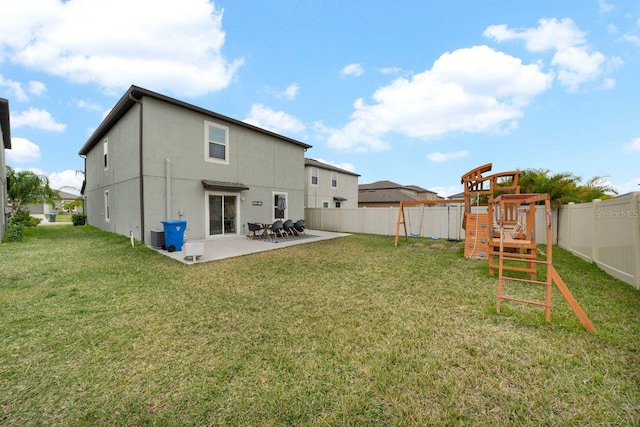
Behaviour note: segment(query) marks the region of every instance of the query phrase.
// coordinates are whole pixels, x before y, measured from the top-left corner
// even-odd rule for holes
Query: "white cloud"
[[[29,108],[29,109],[20,113],[14,114],[11,115],[11,126],[17,128],[23,126],[29,126],[48,131],[62,132],[66,129],[66,125],[57,122],[48,111],[35,108]]]
[[[87,100],[80,99],[75,102],[76,107],[85,110],[102,112],[103,108],[102,106],[91,101]]]
[[[463,151],[450,152],[446,153],[436,152],[428,154],[427,157],[430,161],[435,162],[443,162],[451,160],[459,159],[468,156],[468,151],[462,150]]]
[[[440,186],[428,188],[429,190],[434,192],[440,196],[445,197],[449,197],[452,195],[460,193],[463,191],[463,188],[459,185],[455,186],[448,186],[444,187]]]
[[[602,89],[608,90],[613,89],[615,89],[616,85],[616,83],[615,79],[611,78],[605,78],[603,81]]]
[[[294,99],[297,95],[299,91],[299,87],[300,86],[295,83],[293,84],[292,84],[286,88],[283,94],[284,98],[289,99],[289,100]]]
[[[550,87],[552,76],[542,72],[538,64],[524,65],[521,60],[485,46],[476,46],[443,54],[433,65],[432,69],[415,75],[410,79],[398,78],[389,85],[376,90],[373,96],[374,103],[369,105],[362,99],[355,100],[350,122],[340,129],[332,129],[316,125],[317,130],[326,134],[328,144],[333,147],[361,151],[369,149],[386,149],[389,145],[382,139],[387,133],[394,132],[410,137],[429,139],[452,132],[490,133],[507,131],[515,127],[523,114],[523,109],[531,98],[545,91]]]
[[[67,169],[61,172],[55,172],[48,175],[50,187],[54,189],[61,189],[64,191],[75,194],[79,194],[79,191],[81,188],[83,180],[83,175],[76,172],[76,171]]]
[[[40,95],[45,92],[46,92],[47,89],[45,83],[37,81],[30,81],[28,84],[28,92],[34,95]]]
[[[8,163],[25,163],[40,161],[40,149],[38,145],[24,138],[12,137],[11,140],[11,149],[5,151]]]
[[[19,82],[10,79],[6,79],[0,74],[0,88],[7,92],[9,96],[15,98],[16,101],[23,102],[29,100],[29,94],[36,95],[40,95],[46,91],[46,86],[44,83],[37,81],[29,81],[26,86]]]
[[[609,3],[605,0],[600,0],[598,1],[599,5],[599,9],[602,14],[611,12],[615,7],[613,4]]]
[[[298,133],[304,131],[306,128],[303,122],[296,118],[281,111],[276,111],[264,106],[260,104],[253,104],[248,116],[244,121],[245,122],[278,133]]]
[[[380,69],[380,73],[386,75],[399,74],[402,70],[401,68],[397,67],[387,67]]]
[[[520,31],[510,29],[505,25],[491,25],[484,31],[483,35],[499,42],[514,40],[524,40],[526,48],[533,52],[541,52],[549,50],[556,50],[551,62],[557,68],[558,80],[571,91],[577,90],[582,84],[596,79],[602,74],[606,59],[605,55],[590,48],[585,37],[585,33],[578,28],[572,19],[567,18],[560,20],[555,19],[540,19],[537,28],[531,28]]]
[[[341,69],[340,74],[342,76],[350,76],[357,77],[361,76],[364,72],[362,65],[359,63],[355,63],[347,65]]]
[[[628,151],[636,151],[640,152],[640,137],[634,139],[625,145],[625,149]]]
[[[640,191],[640,177],[638,177],[619,185],[614,185],[614,186],[618,193],[618,195],[622,195],[627,193]]]
[[[33,0],[26,2],[11,2],[3,7],[0,17],[0,62],[3,58],[26,67],[63,77],[72,82],[94,82],[108,89],[120,90],[130,86],[131,82],[163,92],[169,92],[185,96],[196,96],[222,89],[229,85],[242,60],[228,61],[221,52],[225,39],[222,23],[223,12],[207,0],[183,0],[179,2],[146,0]]]
[[[640,47],[640,36],[634,34],[626,33],[628,34],[624,34],[621,38],[622,40],[630,42],[634,44],[639,47]]]

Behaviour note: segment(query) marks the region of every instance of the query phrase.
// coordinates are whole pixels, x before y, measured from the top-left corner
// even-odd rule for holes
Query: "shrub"
[[[5,237],[7,241],[13,242],[17,242],[22,240],[23,236],[24,226],[20,223],[10,222],[7,227]]]
[[[9,220],[9,224],[14,224],[22,226],[23,228],[32,227],[38,226],[43,219],[32,217],[30,216],[30,212],[27,210],[20,210],[13,215]]]
[[[82,225],[86,225],[87,216],[84,214],[73,214],[71,218],[72,218],[72,222],[74,226]]]

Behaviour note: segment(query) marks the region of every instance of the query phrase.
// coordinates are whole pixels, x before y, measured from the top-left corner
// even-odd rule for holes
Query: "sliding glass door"
[[[212,236],[230,234],[237,234],[237,201],[238,197],[236,195],[214,194],[209,194],[208,199],[208,236]]]

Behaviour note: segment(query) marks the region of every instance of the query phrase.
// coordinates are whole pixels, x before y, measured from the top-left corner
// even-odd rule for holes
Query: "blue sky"
[[[460,175],[475,167],[492,161],[494,172],[532,168],[574,173],[584,181],[600,175],[621,194],[640,188],[640,2],[627,0],[394,1],[204,0],[159,1],[155,0],[33,0],[3,4],[0,16],[0,96],[10,101],[13,150],[7,151],[8,164],[17,169],[30,169],[49,176],[53,187],[80,186],[81,178],[73,172],[84,167],[77,152],[130,85],[138,85],[314,145],[306,156],[357,172],[361,183],[385,180],[432,189],[444,197],[460,191]]]

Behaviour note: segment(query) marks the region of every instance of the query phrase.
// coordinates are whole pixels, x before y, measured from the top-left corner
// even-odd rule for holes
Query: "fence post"
[[[630,213],[633,218],[633,228],[635,236],[634,241],[634,257],[635,261],[634,282],[635,282],[634,287],[638,290],[640,290],[640,192],[632,192],[630,199],[631,210]]]
[[[591,202],[593,203],[592,209],[593,207],[592,227],[591,258],[593,263],[597,263],[599,260],[599,247],[598,236],[599,216],[600,218],[599,207],[600,199],[595,199]]]
[[[569,202],[568,205],[567,213],[568,217],[567,226],[567,237],[566,248],[570,251],[574,250],[573,249],[572,237],[573,233],[573,207],[575,204],[575,202]]]

